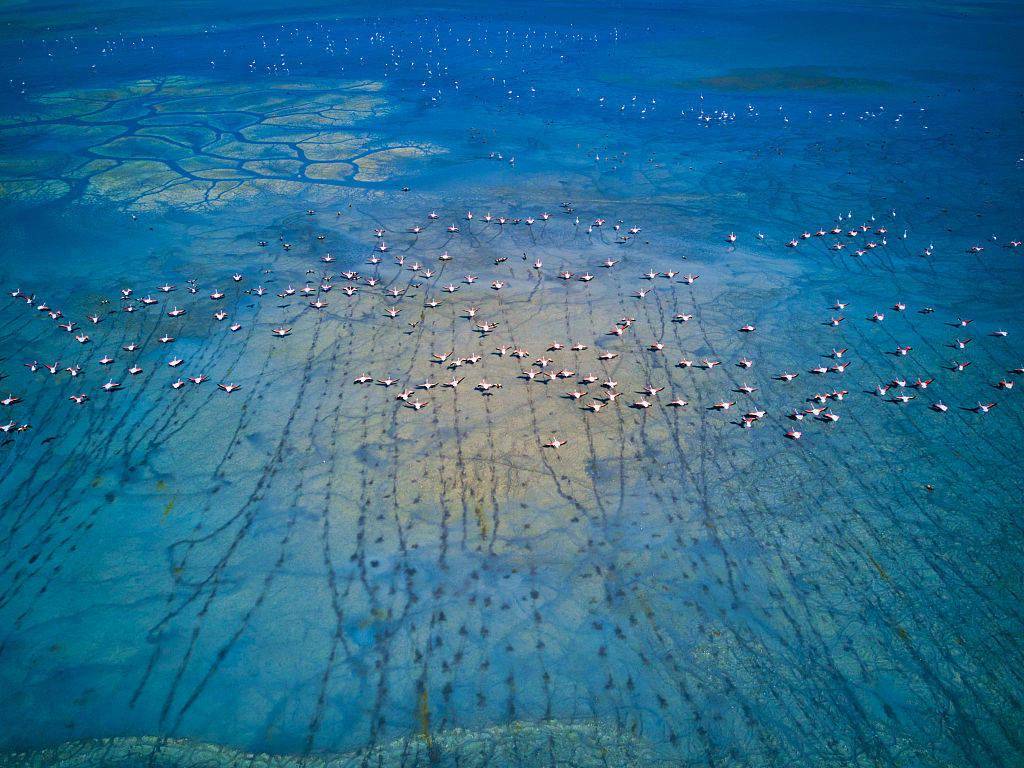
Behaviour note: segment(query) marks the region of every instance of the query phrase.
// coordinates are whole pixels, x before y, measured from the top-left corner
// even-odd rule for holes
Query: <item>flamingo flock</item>
[[[419,310],[420,318],[407,327],[431,322],[431,313],[447,302],[456,304],[458,316],[478,342],[472,349],[431,351],[428,361],[439,373],[420,381],[406,381],[384,370],[364,373],[340,385],[379,388],[395,406],[415,414],[429,410],[437,398],[457,390],[462,383],[481,397],[498,397],[507,387],[553,385],[563,403],[599,419],[609,407],[643,412],[653,408],[685,409],[691,405],[686,393],[670,391],[671,383],[646,384],[630,394],[619,389],[618,373],[638,377],[637,354],[668,356],[674,367],[707,376],[724,365],[741,372],[772,364],[746,354],[727,360],[705,355],[696,360],[660,339],[640,339],[635,316],[609,311],[607,329],[601,337],[552,339],[543,349],[531,351],[508,335],[492,299],[515,287],[505,268],[508,255],[493,259],[500,275],[465,274],[455,279],[451,246],[436,256],[393,256],[393,279],[384,280],[387,228],[379,226],[370,232],[367,263],[372,275],[349,267],[337,275],[308,268],[304,276],[274,294],[280,299],[305,301],[306,312],[322,312],[332,305],[334,289],[348,301],[368,301],[379,306],[378,320],[396,333],[406,330],[401,313]],[[148,312],[159,318],[162,334],[153,341],[168,350],[166,386],[183,394],[210,381],[208,372],[189,370],[189,359],[173,350],[180,323],[192,313],[205,313],[229,335],[243,328],[224,305],[227,292],[217,284],[203,289],[191,278],[179,286],[168,280],[154,287],[126,286],[81,319],[71,318],[35,292],[13,288],[9,299],[52,323],[65,351],[53,362],[25,359],[24,366],[41,379],[66,381],[69,408],[87,408],[100,396],[119,396],[145,368],[137,360],[146,342],[133,340],[116,348],[93,339],[100,323],[115,323],[121,313]],[[843,386],[845,371],[863,360],[854,349],[832,344],[825,329],[820,356],[799,370],[771,370],[770,383],[793,401],[790,407],[777,414],[757,405],[763,388],[744,382],[721,383],[721,395],[707,410],[737,416],[735,424],[744,430],[779,419],[781,437],[794,442],[802,438],[810,421],[833,425],[841,421],[840,403],[862,395]],[[872,396],[891,405],[908,406],[925,397],[931,385],[964,372],[972,363],[968,356],[984,334],[985,343],[1006,344],[1010,333],[1002,327],[979,329],[968,318],[950,317],[949,363],[938,370],[917,371],[877,383]],[[606,258],[583,269],[560,267],[549,274],[560,281],[589,283],[614,270],[635,270],[637,285],[621,298],[638,305],[666,287],[700,291],[700,274],[676,269],[634,269],[625,254],[618,259]],[[807,228],[783,244],[794,249],[821,238],[830,250],[850,252],[856,259],[888,244],[886,227],[874,222],[850,225],[851,212],[829,227]],[[936,311],[928,306],[912,308],[899,299],[886,307],[857,306],[852,300],[839,300],[821,308],[820,326],[833,330],[845,323],[885,324],[888,314],[915,312],[924,318]],[[482,215],[465,212],[462,223],[441,224],[451,242],[468,227],[550,226],[551,212],[525,217]],[[589,235],[607,226],[615,243],[623,246],[638,238],[643,228],[598,216],[584,225],[576,215],[569,225]],[[989,391],[1009,396],[1024,366],[990,373]],[[241,291],[256,301],[270,291],[240,268],[224,278],[234,284],[257,283]],[[11,393],[0,399],[0,409],[17,415],[31,407],[31,392]],[[415,239],[435,225],[441,216],[434,210],[402,230]],[[985,395],[958,407],[977,414],[989,414],[999,403]],[[271,325],[265,333],[284,343],[300,334],[293,323]],[[19,417],[0,424],[0,431],[11,435],[31,430],[31,419]],[[888,354],[913,364],[914,345],[899,343]],[[490,341],[488,375],[470,376],[469,371],[486,359],[479,350]],[[758,335],[757,324],[740,320],[732,330],[742,338]],[[556,450],[572,443],[572,438],[554,434],[539,447]],[[694,320],[695,312],[673,312],[665,320],[683,325]],[[215,386],[228,396],[245,386],[232,380],[221,380]],[[945,415],[951,408],[940,399],[927,401],[931,412]],[[545,278],[542,258],[532,260],[533,281]],[[742,246],[742,237],[733,231],[723,237],[730,249]],[[407,272],[407,285],[388,285]],[[319,260],[325,265],[336,261],[329,253]],[[972,244],[966,251],[978,254],[984,247]],[[546,306],[539,304],[530,310],[543,315]],[[575,209],[564,202],[564,212],[571,217]],[[757,232],[756,241],[763,244],[766,235]],[[1005,247],[1016,248],[1020,241],[1010,240]],[[285,252],[293,247],[282,239]]]

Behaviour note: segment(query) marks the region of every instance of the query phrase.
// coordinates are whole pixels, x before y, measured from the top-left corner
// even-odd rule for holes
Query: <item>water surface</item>
[[[641,5],[585,10],[573,5],[353,7],[202,4],[89,8],[9,4],[0,13],[5,84],[0,97],[0,282],[59,309],[92,337],[84,345],[20,298],[0,299],[0,388],[23,398],[0,415],[32,429],[0,435],[0,764],[273,765],[295,757],[310,765],[1016,765],[1022,761],[1019,392],[992,386],[1021,364],[1021,234],[1021,16],[1014,4]],[[502,344],[541,354],[556,340],[568,348],[548,354],[563,368],[615,380],[624,397],[594,415],[564,397],[579,381],[527,382]],[[354,384],[361,373],[411,384],[450,377],[430,354],[481,355],[458,390],[429,389],[422,413],[401,406],[394,387]],[[782,437],[811,394],[840,388],[835,425],[805,418],[798,443]],[[936,378],[906,406],[873,395],[880,382]],[[840,252],[833,236],[785,244],[842,218],[842,228],[870,226]],[[710,407],[724,398],[769,414],[751,429]],[[286,288],[318,287],[325,272],[336,276],[320,311]],[[833,349],[848,348],[849,371],[814,377]],[[649,410],[628,407],[646,384],[665,387]],[[84,366],[80,377],[28,369],[30,362]],[[464,315],[468,305],[499,327],[482,335]],[[712,371],[676,366],[680,358],[722,360]],[[482,377],[504,385],[489,397],[469,389]],[[836,299],[849,303],[840,327],[827,326]],[[203,373],[210,381],[173,390],[175,378]],[[355,295],[341,293],[347,270],[359,272]],[[607,333],[624,316],[635,319],[622,339]],[[404,268],[416,259],[437,273],[429,279]],[[379,226],[389,249],[371,265]],[[946,367],[967,355],[973,364],[960,374]],[[856,257],[857,242],[886,241]],[[963,409],[996,400],[988,415]]]

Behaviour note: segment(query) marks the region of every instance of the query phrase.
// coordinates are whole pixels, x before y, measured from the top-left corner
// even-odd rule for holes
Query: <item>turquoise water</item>
[[[570,5],[352,7],[194,4],[90,6],[9,4],[0,10],[0,223],[0,394],[22,398],[0,410],[0,527],[0,765],[134,765],[1018,765],[1023,761],[1020,394],[1022,253],[1024,69],[1017,50],[1024,19],[1013,4]],[[785,415],[838,388],[837,423]],[[461,387],[414,390],[428,404],[418,413],[393,398],[402,388],[465,374]],[[573,375],[543,384],[519,373],[543,353]],[[589,414],[608,377],[623,397]],[[430,355],[481,356],[451,372]],[[648,409],[630,407],[645,386],[664,387]],[[815,375],[843,347],[849,370]],[[502,345],[529,349],[528,360],[493,354]],[[503,386],[487,395],[471,389],[482,377]],[[875,387],[903,377],[908,385],[877,396]],[[749,430],[740,419],[751,408],[766,412]],[[625,316],[634,320],[621,338],[608,333]],[[355,384],[362,373],[397,385]]]

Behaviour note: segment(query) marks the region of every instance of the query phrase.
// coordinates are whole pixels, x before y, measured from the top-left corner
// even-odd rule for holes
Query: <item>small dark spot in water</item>
[[[886,90],[890,87],[885,81],[861,78],[835,76],[818,67],[767,67],[734,69],[723,75],[705,77],[678,83],[681,88],[709,88],[726,91],[758,92],[773,91],[806,91],[855,92],[861,93]]]

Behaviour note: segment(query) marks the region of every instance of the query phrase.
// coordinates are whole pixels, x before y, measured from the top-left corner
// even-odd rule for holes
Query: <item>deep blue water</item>
[[[0,9],[0,394],[21,398],[1,407],[0,544],[0,765],[243,764],[288,756],[343,765],[1018,765],[1023,762],[1020,393],[1024,235],[1023,14],[1014,3],[506,5],[118,4],[9,4]],[[429,405],[417,413],[393,398],[401,388],[465,373],[463,386],[415,391]],[[543,353],[574,374],[542,385],[519,374]],[[836,389],[835,423],[785,415]],[[624,395],[594,414],[578,407],[599,397],[607,377]],[[430,358],[446,351],[481,359],[450,372]],[[845,347],[846,372],[811,373]],[[663,388],[648,409],[630,407],[647,384]],[[361,373],[399,381],[394,387],[353,383]],[[502,345],[529,349],[525,360],[493,354]],[[482,377],[503,385],[489,396],[470,389]],[[634,319],[621,338],[607,333],[623,316]],[[766,415],[745,430],[740,418],[752,408]]]

